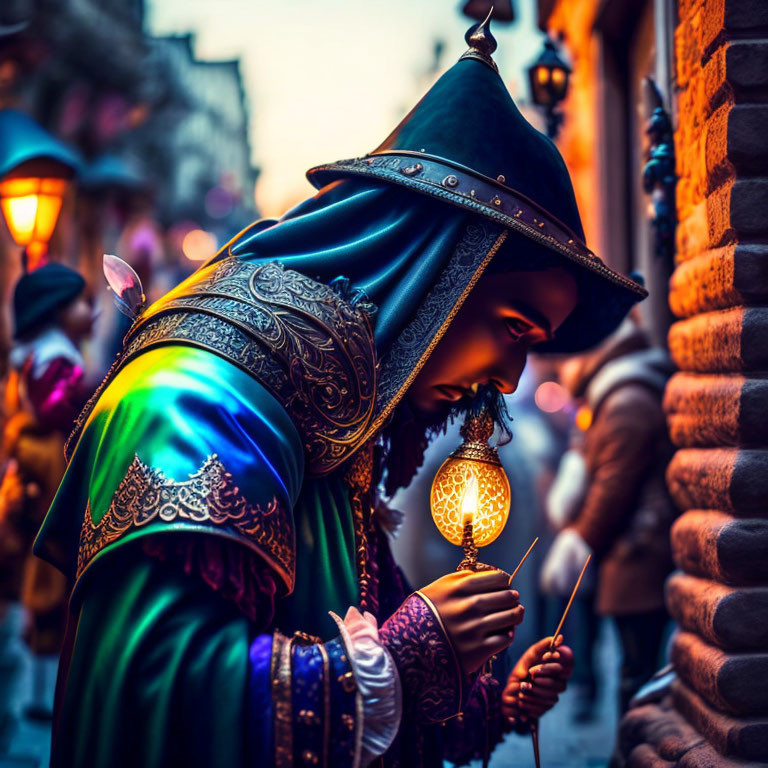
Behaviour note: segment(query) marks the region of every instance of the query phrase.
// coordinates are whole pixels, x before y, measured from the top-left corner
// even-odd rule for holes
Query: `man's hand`
[[[574,659],[572,650],[563,644],[563,635],[558,635],[554,650],[550,651],[551,637],[542,639],[527,650],[519,660],[510,674],[502,698],[502,712],[511,725],[539,718],[558,701],[559,694],[565,690],[567,681],[573,670]]]
[[[522,622],[525,609],[519,603],[519,593],[508,586],[509,575],[499,570],[478,572],[460,571],[446,575],[420,590],[435,606],[456,653],[464,674],[469,674],[477,670],[492,656],[506,649],[511,643],[514,636],[514,628]]]

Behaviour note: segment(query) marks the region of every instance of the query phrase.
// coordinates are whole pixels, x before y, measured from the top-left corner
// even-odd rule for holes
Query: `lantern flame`
[[[469,476],[463,496],[460,510],[463,524],[473,523],[475,514],[476,514],[478,505],[479,487],[477,478],[474,472],[469,472]]]

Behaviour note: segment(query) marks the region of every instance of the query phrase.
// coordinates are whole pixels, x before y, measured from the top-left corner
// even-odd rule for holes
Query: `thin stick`
[[[592,557],[591,553],[587,558],[571,594],[568,603],[552,638],[550,649],[554,648],[556,639],[562,628],[583,578],[588,565]]]
[[[515,577],[528,556],[540,538],[537,536],[526,552],[518,565],[512,574],[509,579],[508,586],[511,586],[512,582]]]
[[[574,599],[592,556],[591,553],[587,558],[571,594],[565,610],[553,635],[550,645],[550,650],[555,649],[555,641],[563,626]],[[539,749],[538,719],[534,719],[530,725],[530,730],[536,768],[541,768]]]
[[[537,768],[541,768],[538,732],[538,721],[532,721],[530,729],[534,754],[535,766]]]

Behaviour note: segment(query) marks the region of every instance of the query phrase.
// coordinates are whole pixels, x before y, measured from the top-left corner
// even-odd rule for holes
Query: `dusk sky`
[[[440,69],[450,67],[466,48],[463,36],[471,21],[461,14],[458,0],[215,0],[150,0],[148,4],[148,31],[155,35],[195,33],[198,58],[240,58],[250,107],[253,160],[263,170],[256,189],[257,202],[264,216],[274,216],[313,192],[303,174],[311,165],[361,155],[378,145],[436,78],[430,71],[435,39],[446,42]],[[542,35],[535,25],[534,0],[516,0],[518,19],[513,25],[496,25],[493,32],[500,45],[495,56],[503,76],[515,99],[528,100],[524,69],[542,49]]]

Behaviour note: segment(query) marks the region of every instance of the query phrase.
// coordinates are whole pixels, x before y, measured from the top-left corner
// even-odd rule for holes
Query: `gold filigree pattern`
[[[291,768],[293,764],[293,731],[292,684],[291,667],[293,638],[287,638],[276,630],[273,649],[272,666],[272,697],[275,711],[274,716],[274,739],[275,749],[274,760],[276,768]]]
[[[97,554],[111,543],[132,531],[140,530],[152,523],[176,524],[186,522],[197,528],[207,527],[236,539],[260,554],[281,576],[288,591],[292,591],[295,572],[295,533],[291,516],[275,498],[264,508],[249,503],[215,454],[207,459],[199,470],[182,481],[169,480],[161,471],[149,467],[136,456],[114,494],[107,511],[98,523],[94,523],[89,506],[86,510],[80,536],[77,574],[78,578]]]
[[[369,611],[376,615],[378,614],[377,586],[372,575],[369,549],[368,530],[371,524],[372,511],[370,494],[373,472],[373,443],[369,442],[365,447],[360,450],[352,457],[343,478],[350,489],[350,497],[355,535],[355,545],[359,592],[359,606],[361,611]]]
[[[373,417],[376,400],[376,357],[373,336],[365,306],[347,299],[334,289],[275,263],[255,264],[230,257],[205,267],[148,309],[128,333],[123,352],[79,418],[66,450],[69,454],[98,398],[122,367],[144,351],[160,345],[181,344],[206,349],[234,363],[266,387],[286,409],[304,442],[309,475],[323,476],[342,464],[360,445]]]
[[[509,483],[500,465],[476,460],[470,464],[478,483],[477,513],[473,520],[474,543],[478,546],[484,546],[492,542],[504,528],[509,512]],[[440,468],[434,479],[431,495],[432,516],[438,529],[453,544],[462,545],[464,526],[462,504],[467,482],[468,462],[449,457]]]
[[[467,225],[445,268],[414,315],[379,363],[376,415],[363,439],[370,439],[381,429],[419,373],[450,325],[486,268],[507,237],[507,231],[479,219]]]

